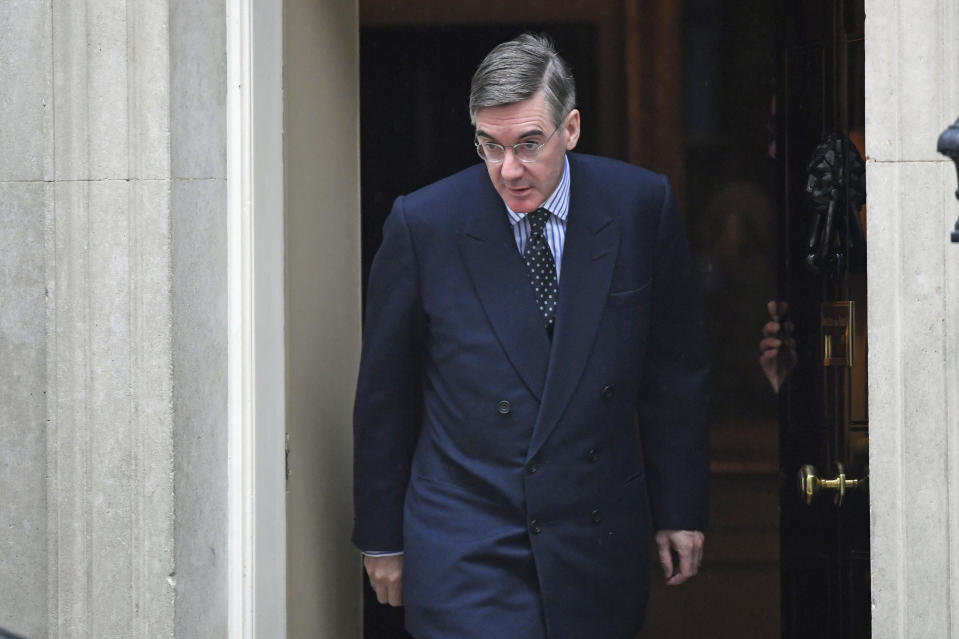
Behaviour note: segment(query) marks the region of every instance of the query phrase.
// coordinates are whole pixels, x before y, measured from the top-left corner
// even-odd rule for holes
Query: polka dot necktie
[[[558,298],[558,289],[554,257],[544,235],[545,225],[551,213],[543,208],[527,214],[531,229],[530,235],[526,243],[523,255],[527,268],[537,304],[547,330],[551,337],[553,325],[555,321],[555,310]]]

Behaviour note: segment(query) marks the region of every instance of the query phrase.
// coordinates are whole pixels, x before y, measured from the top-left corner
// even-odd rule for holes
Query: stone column
[[[170,122],[170,215],[172,254],[172,340],[175,492],[176,586],[175,636],[179,639],[222,639],[227,637],[228,594],[227,401],[227,197],[226,174],[226,3],[222,0],[169,0]]]
[[[225,410],[225,207],[224,135],[225,45],[222,1],[16,0],[0,4],[0,297],[0,526],[0,626],[27,637],[104,638],[222,637],[226,635]]]
[[[45,482],[47,428],[45,391],[48,376],[46,363],[47,273],[47,238],[54,211],[54,190],[49,181],[53,173],[51,41],[49,2],[38,1],[0,4],[0,224],[0,593],[0,627],[31,637],[45,637],[47,624],[47,494]]]
[[[959,115],[959,5],[952,0],[866,0],[866,130],[868,201],[870,484],[871,497],[873,637],[889,638],[959,636],[959,501],[959,245],[951,244],[948,236],[959,213],[953,164],[935,152],[938,134]]]
[[[164,637],[172,634],[174,588],[171,376],[169,74],[167,15],[166,3],[130,3],[116,0],[99,3],[61,2],[52,4],[53,214],[47,237],[48,340],[47,449],[49,592],[49,635],[53,637]]]

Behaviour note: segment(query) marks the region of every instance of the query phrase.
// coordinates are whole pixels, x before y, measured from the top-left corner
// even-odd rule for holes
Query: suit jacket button
[[[598,459],[598,451],[595,449],[590,449],[587,454],[587,458],[590,463],[595,463]]]
[[[505,416],[511,414],[511,403],[507,400],[500,400],[497,405],[497,409],[498,413]]]
[[[529,475],[535,474],[538,470],[538,465],[534,463],[530,463],[527,467],[527,471]]]
[[[591,521],[595,524],[599,524],[602,520],[602,516],[601,512],[599,508],[592,510],[590,517]]]
[[[602,398],[606,401],[612,400],[615,394],[614,388],[610,384],[603,387],[601,392]]]
[[[539,534],[543,531],[543,526],[535,519],[530,521],[530,527],[531,531],[535,534]]]

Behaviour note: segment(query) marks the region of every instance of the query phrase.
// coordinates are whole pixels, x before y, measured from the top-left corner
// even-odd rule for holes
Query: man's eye
[[[488,153],[496,153],[501,151],[501,146],[497,144],[493,143],[483,143],[482,146],[484,150]]]
[[[540,145],[536,142],[523,142],[518,145],[519,150],[528,152],[536,150]]]

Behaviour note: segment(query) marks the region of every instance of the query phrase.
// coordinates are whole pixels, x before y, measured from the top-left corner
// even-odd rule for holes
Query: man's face
[[[536,210],[554,191],[562,177],[565,152],[575,147],[580,133],[579,110],[571,111],[557,130],[549,113],[544,94],[540,91],[523,101],[509,105],[479,109],[476,114],[476,137],[479,142],[493,142],[507,147],[505,159],[497,164],[486,162],[490,178],[495,188],[509,208],[517,212],[527,213]],[[521,142],[547,143],[541,149],[535,162],[525,163],[519,161],[510,147]]]

